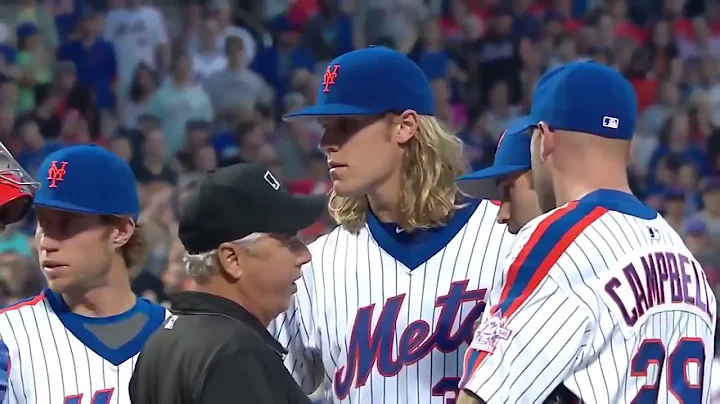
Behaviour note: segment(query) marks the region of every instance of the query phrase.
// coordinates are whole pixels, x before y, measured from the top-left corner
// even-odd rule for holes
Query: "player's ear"
[[[233,244],[231,243],[223,243],[217,248],[217,252],[219,268],[220,273],[231,280],[236,280],[240,278],[241,274],[241,259]]]
[[[114,225],[112,233],[112,243],[118,248],[126,245],[134,233],[136,225],[133,219],[127,218],[121,218],[113,218]]]
[[[397,126],[395,130],[395,140],[400,144],[404,144],[411,140],[418,130],[419,122],[419,118],[417,114],[414,110],[405,110],[394,119]]]
[[[556,138],[555,134],[545,122],[539,122],[538,124],[540,147],[540,157],[543,162],[547,161],[549,156],[553,153],[555,146]]]

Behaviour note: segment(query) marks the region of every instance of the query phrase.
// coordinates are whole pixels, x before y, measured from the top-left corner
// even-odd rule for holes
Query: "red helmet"
[[[14,158],[1,141],[0,143],[0,229],[4,228],[4,226],[18,222],[24,218],[31,208],[35,191],[39,188],[39,183],[34,180],[20,165]]]

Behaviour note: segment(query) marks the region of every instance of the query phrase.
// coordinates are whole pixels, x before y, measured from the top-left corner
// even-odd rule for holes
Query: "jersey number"
[[[114,388],[96,390],[91,399],[89,404],[109,404],[109,403],[114,391]],[[66,396],[64,400],[64,404],[83,404],[82,402],[83,394],[76,394],[78,395]]]
[[[437,383],[433,387],[431,392],[432,396],[437,396],[442,397],[451,396],[446,398],[444,404],[455,404],[458,396],[459,390],[458,386],[461,378],[455,377],[444,377]]]
[[[656,403],[660,386],[660,379],[665,365],[669,366],[667,372],[667,383],[668,391],[681,403],[701,403],[705,359],[705,347],[702,339],[686,337],[680,339],[676,347],[668,357],[664,343],[657,339],[645,339],[641,344],[631,362],[631,376],[638,377],[648,377],[648,370],[651,364],[656,366],[654,382],[643,386],[632,402],[637,404]],[[697,374],[688,374],[695,371]]]

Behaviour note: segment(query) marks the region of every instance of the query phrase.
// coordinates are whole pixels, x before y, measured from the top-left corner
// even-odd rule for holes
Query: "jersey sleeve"
[[[322,361],[318,335],[317,335],[314,316],[313,297],[313,266],[309,264],[304,267],[302,276],[297,282],[298,291],[291,299],[288,310],[277,317],[269,326],[269,330],[280,343],[286,348],[288,352],[284,359],[284,364],[296,381],[306,393],[310,394],[318,387],[322,380]]]
[[[579,361],[591,326],[589,317],[580,310],[577,302],[566,295],[551,278],[546,278],[538,290],[515,311],[503,313],[503,309],[513,304],[504,301],[492,308],[476,332],[465,359],[465,374],[463,378],[462,387],[484,400],[487,404],[510,402],[541,402],[571,373],[574,364]]]
[[[11,363],[10,362],[10,355],[8,347],[4,341],[0,340],[0,403],[8,403],[8,394],[10,386],[10,382],[9,379]]]
[[[563,272],[558,263],[579,234],[605,212],[572,203],[534,220],[520,233],[507,260],[506,278],[499,297],[479,326],[465,355],[464,372],[460,387],[471,392],[487,403],[524,402],[542,402],[574,369],[582,360],[586,345],[593,334],[594,326],[591,315],[575,296],[570,294],[565,286],[559,286],[552,276]]]

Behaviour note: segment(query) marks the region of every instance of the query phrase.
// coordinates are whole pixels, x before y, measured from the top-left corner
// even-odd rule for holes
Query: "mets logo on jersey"
[[[444,354],[457,351],[462,345],[471,343],[474,324],[484,310],[486,289],[478,289],[468,288],[469,280],[453,282],[446,294],[435,298],[435,308],[440,310],[435,320],[422,318],[411,322],[405,329],[397,329],[397,321],[407,294],[403,294],[387,299],[373,327],[375,304],[359,308],[355,318],[346,355],[346,363],[336,370],[333,382],[335,396],[341,400],[347,397],[353,387],[365,386],[374,368],[382,376],[387,378],[396,376],[405,367],[416,363],[436,351]],[[432,387],[432,395],[443,396],[446,391],[457,391],[459,378],[446,377]],[[460,311],[466,302],[470,308],[466,311]],[[458,324],[458,313],[463,314]]]
[[[475,350],[493,353],[499,339],[507,340],[511,335],[511,331],[504,327],[506,320],[502,315],[501,310],[496,310],[493,315],[480,325],[475,332],[470,348]]]

